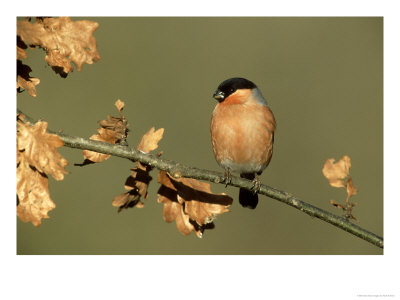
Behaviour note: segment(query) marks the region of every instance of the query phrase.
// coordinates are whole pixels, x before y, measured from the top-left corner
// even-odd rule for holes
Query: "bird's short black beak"
[[[214,98],[220,102],[221,102],[225,99],[225,95],[224,92],[220,91],[222,90],[217,89],[213,95]]]

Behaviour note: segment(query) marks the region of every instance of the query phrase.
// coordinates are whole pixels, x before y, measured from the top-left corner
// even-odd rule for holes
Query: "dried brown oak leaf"
[[[17,142],[17,198],[18,202],[17,209],[17,215],[23,222],[31,222],[36,226],[40,226],[42,218],[49,218],[48,212],[55,208],[55,203],[51,200],[48,187],[48,178],[46,174],[50,174],[57,180],[62,180],[67,172],[63,168],[69,163],[58,153],[57,148],[64,144],[57,135],[46,133],[47,126],[46,122],[38,122],[32,126],[28,123],[24,123],[20,117],[18,123]]]
[[[154,127],[152,127],[148,132],[144,134],[139,143],[137,147],[137,150],[142,151],[140,152],[148,153],[158,148],[158,144],[161,139],[162,139],[164,131],[164,127],[157,130],[156,131]]]
[[[17,195],[18,199],[17,212],[17,216],[24,222],[31,222],[35,226],[40,226],[42,218],[49,218],[48,213],[51,210],[55,208],[55,203],[51,200],[48,185],[48,177],[30,165],[25,159],[20,157],[18,166],[17,167]]]
[[[124,187],[127,192],[118,195],[113,199],[112,204],[115,207],[119,207],[118,212],[125,208],[135,207],[142,208],[145,204],[141,201],[141,197],[146,200],[148,196],[147,189],[149,184],[152,179],[147,169],[143,170],[138,167],[131,169],[131,174],[126,180]]]
[[[40,79],[38,78],[30,77],[31,68],[29,66],[25,65],[19,60],[17,60],[17,92],[21,92],[21,89],[27,90],[29,94],[33,97],[37,96],[36,90],[36,86],[40,83]]]
[[[197,237],[201,238],[205,229],[209,229],[214,228],[213,221],[218,215],[229,211],[229,208],[232,203],[232,198],[225,194],[215,194],[211,192],[210,184],[198,181],[199,180],[188,178],[174,178],[164,171],[159,171],[158,176],[158,182],[162,184],[158,192],[158,202],[164,204],[163,211],[164,220],[169,223],[175,221],[178,229],[182,234],[187,235],[194,231]]]
[[[338,162],[334,163],[335,159],[331,158],[326,161],[322,170],[323,174],[328,180],[331,186],[341,188],[341,187],[346,188],[347,195],[346,197],[345,204],[341,204],[334,201],[335,200],[330,200],[330,203],[334,206],[342,209],[345,213],[346,218],[350,218],[357,221],[356,217],[352,215],[352,209],[358,204],[356,203],[350,202],[350,197],[356,195],[358,190],[354,185],[352,179],[349,175],[349,172],[351,165],[350,157],[344,155]],[[346,178],[346,183],[344,182]]]
[[[148,186],[152,178],[149,173],[153,169],[149,166],[146,166],[136,161],[136,167],[131,169],[131,175],[126,180],[124,188],[127,192],[118,195],[113,199],[112,206],[119,207],[118,212],[125,208],[133,207],[142,208],[145,204],[141,201],[141,197],[146,200],[148,196]],[[138,145],[137,150],[147,153],[158,148],[158,143],[163,138],[164,128],[156,130],[153,126],[147,133],[143,135]]]
[[[28,91],[28,92],[32,97],[36,97],[37,96],[36,89],[36,84],[37,86],[40,82],[41,81],[37,78],[32,78],[32,77],[27,80],[22,77],[19,74],[17,77],[17,90],[21,89],[21,88]]]
[[[52,175],[55,180],[64,180],[64,174],[68,173],[64,168],[68,163],[56,149],[60,147],[64,144],[60,137],[54,134],[47,133],[48,122],[40,121],[31,126],[29,123],[18,122],[17,145],[17,151],[22,152],[27,163],[38,170],[39,172]]]
[[[62,68],[64,73],[69,73],[74,70],[70,62],[74,62],[79,72],[82,68],[83,63],[92,64],[100,59],[97,49],[96,40],[92,34],[98,27],[98,23],[86,20],[77,21],[73,21],[68,17],[61,17],[59,18],[42,18],[40,22],[32,23],[26,20],[17,22],[17,34],[24,43],[28,45],[38,46],[42,48],[46,51],[46,55],[45,60],[50,66]]]

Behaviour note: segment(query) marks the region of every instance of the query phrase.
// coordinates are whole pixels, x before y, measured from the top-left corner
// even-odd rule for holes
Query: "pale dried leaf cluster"
[[[94,31],[98,28],[98,23],[86,20],[77,21],[73,21],[68,17],[62,17],[58,18],[36,18],[35,24],[27,20],[17,22],[17,60],[19,61],[27,57],[26,46],[39,47],[46,51],[45,61],[58,73],[63,77],[73,71],[72,61],[76,66],[78,71],[80,71],[84,63],[92,64],[101,58],[97,50],[96,40],[93,35]],[[36,97],[36,87],[41,81],[37,78],[30,77],[29,73],[21,71],[17,66],[17,91],[27,90],[31,96]]]
[[[49,218],[48,212],[55,208],[55,203],[51,200],[48,187],[48,179],[47,175],[51,175],[54,179],[59,181],[64,179],[64,174],[68,174],[64,167],[69,163],[59,153],[57,149],[63,145],[62,140],[56,135],[47,133],[47,122],[40,121],[33,125],[24,122],[20,115],[17,122],[17,197],[18,201],[17,214],[20,219],[25,222],[31,222],[36,226],[40,226],[42,218]]]
[[[94,31],[98,28],[98,23],[86,20],[77,21],[73,21],[68,17],[61,17],[57,18],[49,18],[37,19],[34,24],[26,20],[17,22],[17,34],[26,45],[34,46],[38,46],[42,48],[46,51],[46,55],[45,59],[50,66],[61,67],[65,73],[69,73],[73,71],[72,61],[76,66],[79,72],[82,68],[83,63],[91,64],[101,59],[97,50],[96,40],[93,36]]]
[[[101,127],[97,129],[98,133],[91,136],[90,139],[92,140],[110,143],[111,144],[119,144],[124,141],[125,143],[128,133],[128,124],[126,119],[121,112],[124,107],[124,102],[118,99],[115,104],[121,116],[117,117],[108,115],[106,120],[102,120],[98,122]],[[101,162],[109,158],[111,155],[96,152],[88,150],[83,150],[82,153],[85,159],[84,165],[92,162],[97,163]]]
[[[345,204],[336,203],[334,200],[329,200],[332,205],[345,211],[345,217],[353,219],[357,221],[356,217],[352,215],[352,209],[358,204],[350,201],[350,197],[351,197],[357,194],[357,189],[354,185],[352,179],[349,175],[351,164],[350,157],[344,155],[340,160],[335,163],[335,159],[333,158],[327,159],[322,170],[323,174],[328,180],[331,186],[339,188],[346,188],[347,195],[346,197]]]

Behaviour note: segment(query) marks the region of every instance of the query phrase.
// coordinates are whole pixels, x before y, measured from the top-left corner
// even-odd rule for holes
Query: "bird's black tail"
[[[239,202],[243,207],[247,207],[251,209],[255,209],[258,203],[258,194],[255,194],[251,191],[246,189],[240,188],[239,195]],[[240,178],[245,178],[250,180],[254,180],[255,176],[255,174],[240,174]]]

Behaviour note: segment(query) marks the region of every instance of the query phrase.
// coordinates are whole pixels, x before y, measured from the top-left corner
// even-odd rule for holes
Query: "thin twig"
[[[128,159],[134,161],[138,161],[147,165],[166,171],[176,178],[185,177],[217,183],[226,184],[223,181],[224,177],[223,173],[186,166],[174,161],[168,160],[149,154],[145,154],[129,147],[101,142],[73,136],[58,132],[51,132],[60,136],[64,143],[64,146],[74,148],[93,151]],[[345,217],[338,216],[305,202],[289,193],[261,184],[258,194],[262,194],[291,206],[309,215],[320,219],[331,224],[356,236],[378,247],[383,248],[383,238],[349,221]],[[229,185],[250,190],[253,186],[252,181],[233,176]],[[31,122],[35,122],[24,114],[26,119]],[[17,112],[23,114],[19,109]]]

